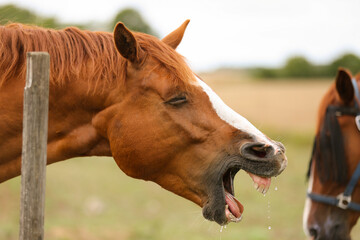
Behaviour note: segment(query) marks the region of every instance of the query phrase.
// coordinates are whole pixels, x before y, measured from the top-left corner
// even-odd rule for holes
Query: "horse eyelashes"
[[[175,97],[165,102],[168,104],[175,106],[181,105],[187,102],[189,100],[187,100],[186,96],[177,96],[179,97]]]

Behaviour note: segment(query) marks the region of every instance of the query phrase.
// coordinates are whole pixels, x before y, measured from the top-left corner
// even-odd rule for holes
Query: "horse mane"
[[[0,78],[0,87],[10,79],[22,76],[25,80],[26,64],[26,52],[35,51],[47,51],[50,55],[50,84],[61,85],[72,79],[84,79],[93,83],[94,88],[101,84],[112,83],[115,81],[119,84],[124,83],[126,76],[126,69],[127,61],[117,52],[114,42],[112,33],[102,32],[95,32],[80,30],[75,27],[69,27],[62,30],[58,30],[46,29],[39,27],[20,24],[11,24],[4,26],[0,26],[0,69],[1,73]],[[185,62],[182,56],[156,38],[152,36],[142,33],[134,33],[135,36],[140,46],[147,54],[152,56],[158,60],[161,65],[167,68],[174,81],[191,81],[194,77],[190,69]]]
[[[309,178],[311,173],[311,167],[314,160],[315,160],[316,170],[322,183],[329,181],[335,182],[339,184],[343,184],[347,182],[348,178],[347,173],[348,172],[346,159],[346,155],[344,149],[344,143],[341,129],[337,120],[337,117],[333,111],[328,107],[333,101],[335,97],[335,85],[333,85],[325,95],[321,104],[318,119],[318,127],[313,146],[313,149],[307,173],[307,178]]]

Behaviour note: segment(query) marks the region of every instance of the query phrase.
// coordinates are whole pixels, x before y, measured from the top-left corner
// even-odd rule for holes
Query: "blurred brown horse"
[[[202,207],[204,217],[222,224],[241,219],[243,207],[238,200],[234,198],[233,181],[236,172],[242,169],[249,173],[259,191],[266,192],[270,184],[270,177],[281,174],[287,163],[282,144],[269,139],[245,119],[226,106],[210,88],[192,72],[183,59],[175,50],[181,41],[189,20],[162,40],[146,34],[131,32],[120,22],[112,33],[81,31],[75,27],[57,31],[15,24],[0,26],[0,183],[20,174],[21,164],[23,91],[25,82],[25,56],[27,51],[48,51],[51,57],[48,143],[47,150],[48,164],[79,156],[112,156],[120,168],[128,175],[132,177],[156,182],[164,188],[192,201]]]
[[[305,233],[312,239],[341,240],[350,239],[350,232],[352,228],[356,223],[360,215],[360,182],[359,184],[360,173],[360,103],[358,82],[360,78],[360,74],[354,79],[348,70],[343,69],[339,69],[335,82],[326,93],[321,102],[319,109],[316,135],[314,145],[313,154],[309,166],[308,175],[309,179],[308,196],[305,205],[303,220]]]

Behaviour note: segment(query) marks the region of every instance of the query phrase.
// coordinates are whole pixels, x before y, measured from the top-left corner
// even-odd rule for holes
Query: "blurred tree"
[[[70,24],[62,24],[58,22],[55,18],[51,17],[43,17],[38,15],[33,12],[23,8],[18,7],[12,4],[10,4],[6,5],[0,6],[0,25],[4,25],[8,23],[20,23],[32,25],[35,25],[47,28],[53,28],[57,29],[66,27],[67,26],[75,26],[81,28],[86,28],[86,25]]]
[[[13,22],[17,22],[27,24],[33,24],[43,26],[43,27],[54,28],[58,26],[57,21],[53,18],[45,18],[38,16],[34,13],[26,9],[21,8],[16,6],[12,4],[8,4],[0,7],[0,24],[2,25]]]
[[[134,31],[141,32],[149,34],[156,36],[157,35],[153,29],[148,25],[142,17],[139,12],[134,9],[130,8],[129,8],[122,10],[117,14],[112,22],[110,31],[112,31],[115,26],[118,22],[123,22],[126,26],[129,29]]]
[[[355,74],[360,72],[360,58],[353,54],[348,53],[333,61],[329,66],[329,73],[331,76],[335,76],[339,67],[343,67],[349,69],[355,76]]]
[[[303,77],[312,77],[314,74],[314,68],[312,64],[308,62],[305,58],[300,56],[296,56],[289,59],[287,61],[283,69],[282,70],[282,75],[285,77],[296,77],[294,78]]]
[[[275,78],[282,77],[278,75],[280,71],[279,69],[269,68],[257,67],[259,68],[256,68],[250,69],[250,72],[254,77],[259,78]]]
[[[360,58],[354,54],[348,53],[336,59],[332,62],[328,64],[322,65],[314,65],[305,58],[300,56],[293,57],[288,59],[284,67],[280,68],[254,68],[250,69],[250,73],[257,78],[289,78],[331,78],[335,77],[339,67],[343,67],[349,69],[354,75],[360,72]]]

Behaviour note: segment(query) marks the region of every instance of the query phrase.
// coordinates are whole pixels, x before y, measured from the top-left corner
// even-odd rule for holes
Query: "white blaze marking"
[[[310,198],[308,196],[305,201],[305,205],[303,215],[303,229],[305,233],[309,238],[310,236],[310,234],[307,227],[307,224],[310,212],[312,202]],[[310,178],[309,176],[308,192],[312,192],[313,186],[313,166],[309,166],[311,167]]]
[[[197,81],[207,95],[208,95],[214,109],[218,116],[224,121],[234,127],[244,132],[246,132],[256,137],[258,141],[268,144],[272,146],[276,149],[279,148],[273,144],[265,135],[254,126],[245,118],[236,112],[224,103],[220,97],[205,83],[196,76]]]

